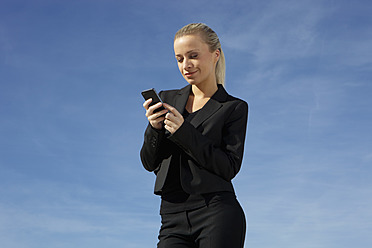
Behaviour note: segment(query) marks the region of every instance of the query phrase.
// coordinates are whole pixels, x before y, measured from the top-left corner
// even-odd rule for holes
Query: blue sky
[[[246,213],[248,224],[246,247],[265,248],[363,248],[372,246],[372,149],[372,97],[372,3],[366,0],[346,1],[305,0],[233,1],[210,0],[170,1],[91,1],[1,0],[0,5],[0,245],[6,248],[126,247],[131,248],[155,247],[160,223],[158,197],[153,194],[154,175],[145,171],[140,163],[139,153],[146,124],[140,91],[152,87],[159,90],[179,88],[187,85],[178,72],[173,53],[173,36],[178,29],[191,22],[205,22],[219,34],[227,60],[226,87],[229,93],[248,101],[250,106],[249,126],[242,170],[233,181],[240,201]]]

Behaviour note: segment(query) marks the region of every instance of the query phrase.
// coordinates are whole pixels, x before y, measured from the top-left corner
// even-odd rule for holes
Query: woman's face
[[[218,48],[216,51],[210,52],[209,47],[201,38],[199,35],[187,35],[176,39],[174,42],[174,46],[175,56],[177,60],[179,69],[181,73],[187,82],[193,85],[202,84],[216,84],[215,71],[216,64],[219,58],[220,54]]]

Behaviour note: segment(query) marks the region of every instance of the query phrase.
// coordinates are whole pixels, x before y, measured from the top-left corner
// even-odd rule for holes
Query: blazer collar
[[[196,128],[207,119],[212,115],[222,106],[221,102],[225,102],[228,96],[227,92],[226,91],[222,85],[218,85],[218,89],[215,93],[199,112],[192,120],[191,123]],[[185,108],[191,89],[191,85],[187,85],[187,86],[179,90],[178,93],[177,97],[176,97],[174,106],[182,115],[185,110]]]
[[[191,91],[191,85],[188,85],[178,91],[176,96],[174,100],[174,104],[173,106],[180,112],[178,113],[184,114],[182,113],[186,110],[185,109],[188,99],[189,95]]]

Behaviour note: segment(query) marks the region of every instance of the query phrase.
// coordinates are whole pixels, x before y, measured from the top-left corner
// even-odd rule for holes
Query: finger
[[[158,108],[162,106],[162,102],[161,104],[160,102],[156,104],[148,107],[147,109],[146,116],[148,117],[153,114],[154,114],[154,111]]]
[[[147,99],[143,104],[143,107],[147,110],[149,108],[149,104],[152,102],[152,98]]]
[[[163,106],[171,112],[177,117],[180,117],[181,115],[178,111],[177,109],[166,103],[163,103]]]
[[[155,119],[158,124],[159,122],[159,124],[164,122],[165,121],[165,117],[164,116],[160,116],[162,117],[159,117]]]
[[[176,119],[176,116],[171,112],[170,112],[167,110],[168,111],[166,115],[165,116],[166,119],[171,120],[171,121]]]
[[[173,129],[172,124],[169,120],[164,120],[164,128],[170,132],[173,133]]]
[[[153,112],[153,111],[162,106],[162,103],[160,102],[158,103],[153,105],[149,107],[149,110]]]
[[[150,114],[148,117],[149,120],[155,120],[161,117],[163,121],[165,118],[165,114],[169,111],[165,109],[165,110],[160,111],[155,113]]]

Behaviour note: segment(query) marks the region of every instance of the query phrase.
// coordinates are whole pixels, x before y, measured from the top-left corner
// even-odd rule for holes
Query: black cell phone
[[[151,106],[158,103],[159,102],[163,103],[162,99],[160,98],[158,94],[154,88],[150,88],[152,89],[145,90],[141,92],[141,93],[145,100],[152,98],[152,102],[150,103],[150,107]],[[153,112],[157,112],[166,109],[162,106],[158,108]]]

